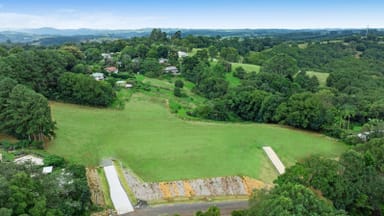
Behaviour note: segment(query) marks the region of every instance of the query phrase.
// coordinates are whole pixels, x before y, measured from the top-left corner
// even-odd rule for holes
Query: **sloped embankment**
[[[148,201],[163,200],[171,200],[179,198],[185,198],[190,199],[197,198],[221,196],[246,196],[250,195],[253,189],[258,189],[269,186],[264,183],[248,177],[231,176],[225,177],[219,177],[202,179],[184,180],[154,183],[142,182],[132,171],[125,169],[124,174],[128,184],[137,199]]]

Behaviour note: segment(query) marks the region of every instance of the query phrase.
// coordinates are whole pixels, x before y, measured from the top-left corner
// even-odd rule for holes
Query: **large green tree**
[[[23,85],[16,85],[12,90],[6,100],[6,106],[0,116],[1,122],[0,129],[17,137],[23,139],[43,141],[52,138],[54,135],[55,124],[52,119],[49,105],[47,99],[42,95],[37,93]]]
[[[287,77],[291,77],[291,78],[299,71],[296,60],[293,58],[285,54],[278,54],[267,60],[263,65],[262,70],[263,72],[272,73],[276,73]]]
[[[337,211],[334,207],[323,198],[318,196],[314,192],[302,185],[296,184],[285,184],[280,186],[276,186],[275,188],[263,195],[260,193],[255,193],[253,197],[251,198],[250,203],[251,206],[248,213],[248,216],[284,216],[295,215],[299,216],[316,215],[322,215],[326,216],[335,215],[347,215],[341,211]]]

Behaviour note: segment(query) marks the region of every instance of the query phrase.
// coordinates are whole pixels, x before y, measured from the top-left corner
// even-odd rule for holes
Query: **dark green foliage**
[[[180,87],[175,87],[174,90],[174,96],[178,97],[182,97],[181,87],[180,89]]]
[[[184,86],[184,82],[182,80],[178,79],[179,80],[176,80],[174,85],[176,86],[174,87],[183,88]]]
[[[202,63],[200,63],[197,57],[193,56],[194,57],[187,57],[183,58],[181,70],[182,75],[188,80],[194,83],[196,83],[200,74],[202,69],[206,67],[206,65]],[[196,68],[198,67],[198,64],[200,68]]]
[[[333,124],[334,116],[332,105],[323,102],[327,102],[320,100],[321,96],[307,92],[304,93],[294,94],[289,98],[287,102],[279,105],[276,112],[275,120],[281,121],[289,125],[300,128],[315,130],[319,130],[323,129],[327,125]]]
[[[19,83],[27,86],[49,98],[54,98],[57,91],[57,82],[62,73],[66,71],[71,63],[69,61],[71,54],[63,51],[49,50],[36,50],[34,51],[25,51],[0,59],[0,75],[7,76],[14,79]]]
[[[290,80],[282,75],[274,73],[261,72],[257,74],[256,73],[252,73],[248,74],[245,80],[243,80],[242,85],[243,87],[248,86],[252,88],[257,88],[257,89],[273,93],[277,93],[285,95],[290,95],[298,91],[299,87],[294,83]]]
[[[58,170],[48,175],[41,174],[41,168],[28,165],[18,165],[11,163],[0,163],[0,215],[29,215],[33,216],[48,215],[88,215],[90,206],[90,195],[85,174],[85,167],[80,168],[84,171],[79,175],[75,175],[70,168],[63,171]]]
[[[298,84],[302,89],[306,91],[315,92],[317,91],[319,87],[319,83],[318,79],[314,76],[310,77],[307,75],[306,76],[306,72],[301,72],[297,74],[294,79],[294,82]]]
[[[223,47],[220,51],[220,57],[224,60],[231,62],[237,62],[239,58],[238,50],[234,49],[236,48],[230,47]]]
[[[42,95],[37,93],[23,85],[17,85],[12,88],[9,86],[17,82],[7,78],[0,81],[0,84],[4,82],[9,82],[0,88],[0,100],[4,103],[2,103],[0,115],[0,131],[13,135],[20,139],[25,139],[39,141],[52,138],[54,135],[55,123],[52,121],[50,108],[47,99]]]
[[[338,161],[316,157],[311,157],[303,161],[288,169],[284,175],[280,176],[276,181],[277,185],[295,184],[299,184],[315,190],[322,194],[326,198],[330,200],[337,209],[345,210],[351,215],[382,215],[383,211],[384,197],[384,180],[383,176],[384,172],[384,155],[383,153],[384,139],[374,139],[366,143],[358,146],[354,149],[342,154]]]
[[[235,68],[235,70],[233,74],[234,76],[240,79],[244,79],[246,75],[246,70],[245,72],[244,68],[240,67],[236,67],[238,68]]]
[[[311,215],[322,215],[326,216],[331,215],[347,215],[341,211],[337,211],[333,206],[324,199],[318,196],[312,191],[304,186],[297,184],[285,184],[277,186],[270,191],[260,197],[259,198],[260,194],[255,194],[251,199],[251,206],[248,215],[251,216],[265,216],[298,215],[302,216]]]
[[[75,103],[82,104],[98,106],[107,106],[111,104],[116,97],[115,93],[109,83],[105,82],[99,82],[93,79],[92,77],[81,74],[68,73],[64,73],[60,78],[58,83],[59,95],[59,99]]]
[[[247,91],[241,90],[237,90],[239,91],[234,92],[227,97],[227,105],[231,111],[240,117],[241,119],[249,121],[260,121],[261,119],[259,113],[261,109],[264,99],[269,95],[267,92],[259,90]]]
[[[44,165],[47,166],[61,167],[63,166],[65,162],[64,158],[54,155],[49,155],[45,157],[44,158]]]
[[[156,59],[152,58],[146,58],[143,62],[141,66],[141,74],[143,74],[149,77],[159,77],[162,73],[162,68],[161,66]]]
[[[228,83],[224,78],[216,77],[209,77],[200,81],[196,86],[194,90],[199,94],[200,94],[209,99],[218,98],[225,95],[227,93],[228,87]]]
[[[210,206],[206,212],[199,211],[194,215],[199,216],[218,216],[222,215],[220,213],[220,209],[214,206],[211,207]]]
[[[226,121],[230,119],[230,117],[231,113],[230,113],[224,100],[217,100],[212,104],[208,104],[201,106],[197,107],[193,112],[192,115],[197,117],[214,120],[221,121]]]
[[[279,54],[266,61],[264,65],[263,63],[262,72],[270,73],[274,73],[287,77],[291,77],[291,78],[298,72],[298,68],[297,63],[295,59],[287,55],[283,54]]]

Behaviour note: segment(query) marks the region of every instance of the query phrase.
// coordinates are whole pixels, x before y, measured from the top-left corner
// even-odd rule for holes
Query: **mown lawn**
[[[260,68],[262,68],[258,65],[249,64],[235,63],[230,63],[232,64],[232,68],[233,72],[237,67],[243,67],[244,70],[249,73],[254,71],[254,72],[258,73],[260,72]]]
[[[329,73],[322,72],[308,71],[306,72],[308,76],[313,76],[317,77],[317,78],[319,81],[320,86],[326,86],[326,81],[329,75]]]
[[[285,164],[289,165],[312,154],[319,154],[331,157],[336,157],[348,147],[322,135],[290,129],[274,125],[206,122],[190,121],[181,120],[170,113],[162,99],[139,94],[134,94],[123,110],[102,109],[58,103],[51,103],[54,118],[57,123],[57,136],[47,149],[50,152],[86,165],[97,165],[102,158],[111,157],[121,160],[125,165],[129,167],[146,181],[157,181],[233,175],[245,175],[270,182],[276,177],[276,172],[260,147],[267,145],[272,146]]]

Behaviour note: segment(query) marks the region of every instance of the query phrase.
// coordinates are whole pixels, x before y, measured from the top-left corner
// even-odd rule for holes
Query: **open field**
[[[262,68],[258,65],[249,64],[235,63],[230,63],[232,64],[232,68],[233,72],[237,67],[243,67],[245,71],[249,73],[249,72],[253,72],[253,71],[258,73],[259,71],[260,73],[260,68]]]
[[[318,134],[300,131],[274,125],[243,123],[225,123],[190,121],[181,120],[169,112],[163,99],[148,96],[141,94],[134,94],[123,110],[102,109],[58,103],[51,103],[53,116],[57,124],[57,136],[47,149],[51,153],[60,155],[70,160],[89,165],[97,165],[102,158],[113,157],[122,161],[124,165],[128,166],[138,175],[146,181],[161,181],[235,175],[245,175],[268,182],[272,181],[277,175],[275,170],[262,150],[262,146],[272,146],[286,167],[311,154],[319,154],[331,157],[336,157],[347,148],[344,144],[339,143],[334,140]]]
[[[319,72],[312,71],[308,71],[306,72],[308,76],[316,76],[319,81],[320,86],[326,86],[326,81],[329,75],[329,73]]]

